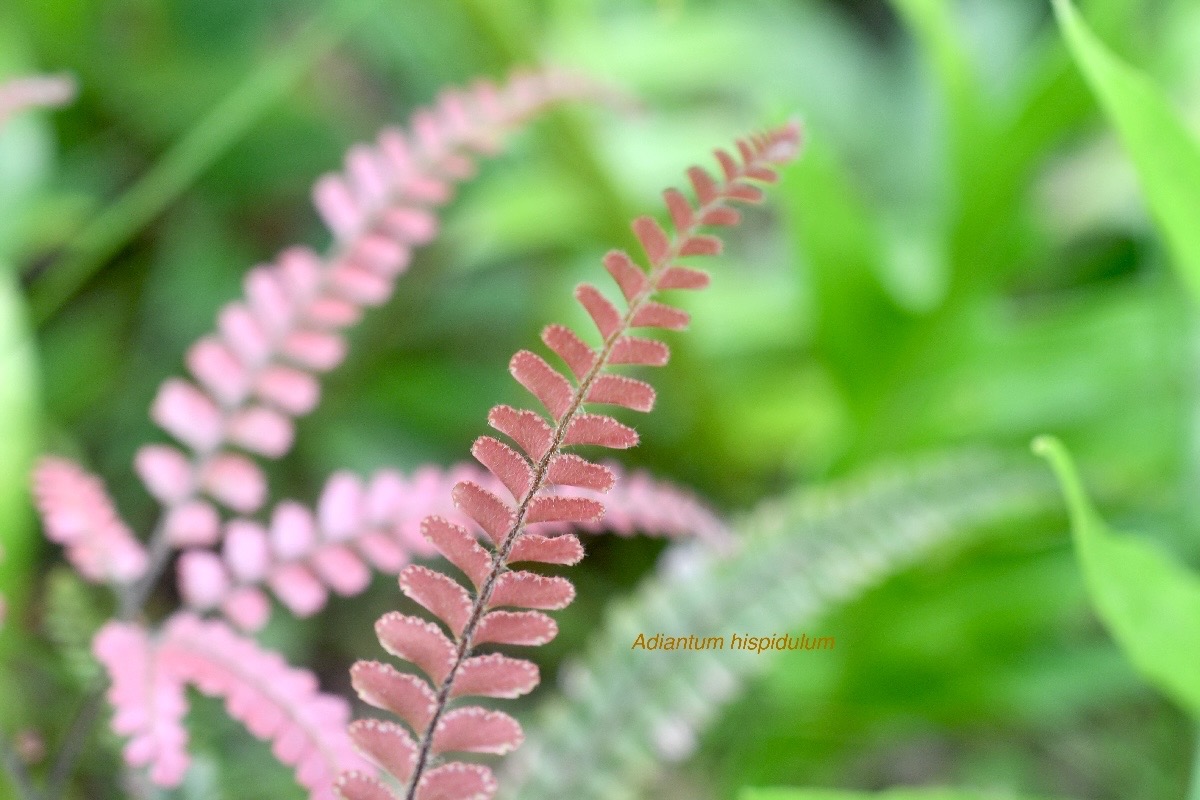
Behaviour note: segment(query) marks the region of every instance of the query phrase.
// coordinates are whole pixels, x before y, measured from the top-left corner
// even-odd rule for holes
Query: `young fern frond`
[[[55,648],[65,667],[66,672],[77,687],[94,686],[100,677],[100,668],[92,654],[92,642],[96,633],[108,620],[108,609],[104,603],[98,603],[97,590],[85,585],[75,570],[59,565],[48,575],[43,604],[42,623],[48,640]]]
[[[517,444],[518,450],[490,436],[478,438],[471,452],[504,487],[512,502],[473,481],[460,481],[451,492],[455,503],[484,531],[481,538],[444,517],[429,516],[423,524],[425,535],[471,582],[474,593],[444,574],[419,566],[408,566],[400,575],[401,590],[446,626],[453,639],[439,625],[394,612],[378,620],[377,633],[386,651],[415,665],[431,682],[375,661],[359,661],[351,671],[355,688],[367,703],[395,713],[415,735],[399,725],[371,720],[356,722],[350,732],[361,748],[405,786],[404,800],[461,800],[491,797],[497,786],[489,768],[460,762],[435,763],[448,752],[505,753],[521,744],[521,727],[507,715],[473,706],[450,709],[451,700],[467,696],[514,698],[530,692],[540,679],[534,663],[498,654],[473,655],[482,644],[539,645],[554,637],[555,623],[542,611],[560,609],[571,603],[575,591],[568,580],[510,568],[516,562],[574,565],[584,554],[575,535],[545,536],[525,529],[530,523],[589,523],[602,517],[604,505],[592,497],[564,496],[546,490],[560,484],[605,493],[616,480],[611,470],[564,451],[579,444],[624,449],[638,443],[635,431],[611,417],[585,410],[586,403],[610,404],[647,412],[654,403],[654,390],[644,382],[606,372],[614,364],[665,365],[668,349],[657,341],[629,336],[631,328],[684,329],[688,314],[653,298],[662,290],[704,288],[708,274],[676,263],[679,258],[720,253],[721,240],[700,232],[706,226],[735,224],[740,219],[731,202],[760,202],[763,192],[750,182],[775,180],[775,168],[797,156],[800,130],[794,123],[738,143],[741,161],[718,150],[722,179],[694,166],[688,173],[698,199],[695,207],[673,188],[664,193],[675,231],[670,237],[652,217],[639,217],[632,225],[649,261],[648,273],[623,251],[611,251],[603,261],[628,303],[624,313],[588,283],[577,288],[576,297],[597,326],[602,342],[595,350],[567,327],[546,327],[542,339],[576,377],[574,383],[533,352],[521,351],[510,361],[510,373],[549,411],[550,421],[532,411],[496,406],[489,415],[489,424]],[[378,800],[395,797],[383,782],[353,772],[342,777],[338,787],[346,800]]]
[[[184,604],[200,613],[217,609],[242,630],[257,631],[268,621],[271,607],[266,588],[293,614],[299,617],[310,616],[325,606],[330,590],[345,597],[359,593],[369,584],[371,569],[395,573],[408,562],[415,547],[427,554],[429,550],[412,527],[401,524],[404,508],[428,509],[442,483],[439,471],[429,470],[410,482],[391,470],[376,473],[366,485],[353,473],[336,472],[327,482],[315,509],[287,500],[275,505],[268,524],[238,518],[225,525],[220,554],[200,547],[186,550],[177,562],[177,582]]]
[[[561,668],[562,699],[542,708],[526,728],[526,745],[504,765],[503,782],[505,800],[634,800],[662,765],[689,757],[702,733],[747,680],[771,665],[771,656],[731,648],[730,633],[761,635],[798,631],[945,545],[965,541],[985,528],[1054,510],[1053,486],[1040,474],[1017,460],[994,454],[975,452],[939,457],[922,465],[874,471],[834,486],[767,503],[737,524],[739,551],[731,559],[682,541],[665,552],[658,570],[630,598],[612,607],[605,625],[590,641],[585,658]],[[725,637],[724,649],[649,651],[630,648],[639,633]]]
[[[369,582],[372,569],[394,575],[412,560],[436,555],[436,549],[421,533],[421,520],[435,514],[459,524],[471,524],[449,499],[454,484],[468,480],[495,492],[503,491],[504,486],[490,474],[474,465],[463,464],[446,470],[423,468],[410,477],[392,470],[381,470],[365,483],[350,472],[335,473],[328,481],[314,510],[288,500],[275,505],[268,525],[241,518],[225,524],[220,554],[204,548],[185,549],[177,564],[177,582],[184,604],[200,613],[217,609],[242,630],[258,631],[271,614],[268,590],[295,616],[307,617],[324,607],[330,593],[350,597],[364,591]],[[722,522],[698,500],[668,483],[637,473],[619,480],[605,501],[609,511],[605,521],[569,527],[596,532],[606,530],[666,537],[698,537],[726,546],[730,537]],[[535,527],[543,534],[561,533],[570,526],[545,522]],[[595,490],[568,488],[572,495],[599,497]]]
[[[114,708],[113,729],[130,738],[123,753],[132,766],[148,766],[153,783],[167,788],[181,783],[189,763],[183,718],[187,710],[185,690],[190,684],[206,695],[224,698],[229,716],[242,723],[253,736],[273,742],[273,753],[280,762],[294,768],[297,782],[309,790],[311,798],[333,798],[334,780],[342,770],[367,768],[343,730],[351,711],[343,698],[318,692],[316,677],[309,671],[288,666],[281,656],[237,635],[220,621],[204,621],[184,611],[171,617],[157,637],[136,623],[110,622],[95,636],[93,652],[112,677],[108,697]]]
[[[266,481],[257,465],[241,452],[277,459],[291,448],[294,418],[310,412],[318,402],[320,390],[315,375],[333,369],[345,356],[345,343],[340,331],[358,321],[364,307],[380,305],[391,295],[394,280],[406,270],[412,249],[429,241],[438,229],[433,211],[451,197],[453,185],[471,175],[475,156],[493,153],[503,138],[531,115],[558,101],[604,95],[594,84],[564,73],[519,73],[500,89],[483,81],[464,91],[445,91],[433,107],[415,112],[409,133],[387,128],[374,145],[358,145],[349,151],[343,173],[323,177],[314,187],[314,203],[336,240],[325,258],[305,247],[293,247],[281,253],[273,264],[255,267],[245,278],[245,298],[227,305],[219,314],[216,334],[203,337],[188,352],[186,362],[195,382],[173,377],[162,385],[150,410],[154,421],[186,448],[150,444],[138,453],[134,466],[147,488],[166,508],[162,529],[167,540],[175,546],[208,546],[219,538],[220,517],[210,498],[239,514],[257,511],[266,500]]]

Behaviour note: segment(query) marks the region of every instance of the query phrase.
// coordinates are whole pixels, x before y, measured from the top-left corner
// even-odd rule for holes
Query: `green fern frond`
[[[47,583],[43,624],[47,637],[55,645],[72,680],[81,687],[94,685],[101,677],[100,667],[91,653],[91,640],[112,612],[106,597],[102,592],[84,583],[73,570],[58,567],[50,575]]]
[[[615,800],[633,796],[663,762],[687,757],[696,739],[746,681],[773,661],[769,655],[725,648],[647,652],[629,647],[639,633],[655,631],[704,637],[741,633],[795,631],[948,543],[962,541],[982,528],[1048,510],[1055,502],[1050,486],[1028,463],[978,451],[875,473],[828,489],[802,492],[783,500],[768,503],[737,525],[741,545],[732,559],[692,543],[671,548],[657,571],[630,599],[614,606],[602,631],[595,636],[584,661],[563,669],[564,699],[548,705],[526,725],[527,743],[509,762],[504,797],[533,800],[565,798]]]

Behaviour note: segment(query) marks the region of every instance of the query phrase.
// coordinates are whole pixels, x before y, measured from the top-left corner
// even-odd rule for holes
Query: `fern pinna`
[[[595,349],[566,326],[550,325],[541,337],[575,377],[574,383],[532,351],[519,351],[510,362],[510,373],[539,400],[551,417],[502,405],[491,410],[488,423],[518,446],[519,450],[487,435],[476,440],[471,452],[507,490],[511,502],[473,481],[460,481],[452,490],[453,501],[482,529],[482,537],[439,515],[424,519],[423,534],[470,581],[474,593],[443,573],[412,564],[400,572],[400,589],[446,627],[395,611],[379,619],[375,628],[386,651],[416,666],[431,682],[378,661],[360,661],[351,669],[354,686],[365,702],[396,714],[408,727],[373,719],[356,721],[349,730],[359,747],[402,784],[404,800],[474,800],[491,797],[497,788],[493,773],[486,766],[456,761],[437,763],[447,753],[505,753],[519,746],[523,737],[519,724],[506,714],[476,706],[450,707],[451,701],[463,697],[515,698],[531,691],[540,680],[534,663],[498,653],[475,654],[480,645],[540,646],[556,636],[556,623],[542,611],[565,608],[574,598],[570,581],[510,567],[522,562],[570,566],[583,558],[583,546],[574,534],[547,536],[526,530],[527,525],[545,522],[585,523],[605,513],[600,500],[559,494],[550,487],[567,486],[606,492],[615,480],[608,469],[565,451],[578,445],[628,449],[638,442],[636,431],[609,416],[587,411],[584,404],[617,405],[646,413],[653,405],[656,393],[647,383],[607,371],[614,365],[663,366],[670,352],[662,342],[628,335],[631,328],[685,329],[689,314],[655,299],[662,290],[704,288],[708,274],[677,263],[678,258],[720,253],[721,239],[701,232],[702,227],[735,225],[741,217],[731,202],[759,203],[763,192],[751,182],[773,182],[778,167],[795,157],[801,140],[798,125],[790,124],[737,143],[741,160],[722,150],[715,151],[723,174],[719,180],[698,166],[687,171],[698,201],[694,207],[681,192],[669,188],[664,196],[675,229],[672,237],[651,217],[639,217],[632,225],[650,264],[648,273],[623,251],[611,251],[603,261],[627,302],[624,313],[591,284],[580,285],[575,295],[597,327],[602,343]],[[350,771],[339,780],[338,789],[346,800],[393,800],[397,796],[377,777]]]

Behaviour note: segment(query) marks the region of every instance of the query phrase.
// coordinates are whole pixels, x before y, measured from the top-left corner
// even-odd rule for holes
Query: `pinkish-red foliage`
[[[547,413],[497,406],[487,419],[502,438],[479,437],[471,452],[482,466],[420,472],[411,480],[385,471],[366,483],[344,472],[331,477],[314,511],[291,501],[276,504],[266,522],[251,519],[268,501],[266,476],[253,457],[278,458],[291,448],[295,421],[319,401],[318,374],[337,367],[345,355],[344,329],[358,321],[365,308],[385,303],[415,248],[436,234],[433,212],[473,170],[473,157],[493,151],[505,133],[550,102],[601,94],[592,84],[555,73],[518,75],[500,89],[485,83],[442,95],[434,107],[415,113],[409,133],[387,129],[373,145],[351,148],[343,172],[319,180],[313,202],[336,239],[329,256],[294,247],[246,275],[243,297],[219,312],[216,332],[199,340],[186,355],[190,379],[170,378],[159,389],[150,415],[178,444],[148,444],[135,457],[136,472],[164,510],[148,554],[119,517],[100,481],[64,459],[44,459],[35,474],[35,491],[47,532],[85,578],[122,584],[122,621],[108,623],[94,639],[94,652],[110,674],[114,730],[128,738],[125,759],[161,786],[179,785],[187,768],[186,687],[223,698],[230,715],[266,741],[315,798],[334,797],[335,781],[349,800],[393,797],[355,747],[406,785],[406,800],[490,798],[496,783],[488,767],[453,760],[452,753],[502,755],[521,745],[521,726],[504,712],[450,702],[462,697],[515,698],[532,691],[540,677],[531,661],[477,649],[483,645],[541,646],[558,633],[548,611],[567,607],[576,592],[567,579],[513,568],[513,564],[572,565],[585,555],[576,530],[727,537],[719,520],[688,496],[642,475],[619,479],[619,470],[565,451],[578,445],[625,449],[639,441],[634,428],[584,405],[612,405],[647,413],[656,399],[647,382],[607,371],[615,365],[663,366],[670,350],[657,340],[630,335],[630,328],[683,329],[689,315],[654,298],[664,289],[703,289],[709,277],[676,259],[719,253],[721,241],[699,228],[738,223],[730,201],[757,202],[762,193],[748,181],[768,181],[799,145],[794,125],[739,144],[742,162],[718,151],[724,178],[690,170],[698,207],[672,189],[665,194],[675,231],[672,237],[648,216],[632,224],[649,260],[648,272],[623,251],[603,259],[625,300],[620,306],[586,284],[575,295],[600,332],[597,346],[560,324],[548,326],[541,338],[567,372],[530,350],[515,354],[509,370]],[[195,612],[219,611],[243,630],[260,629],[270,614],[272,595],[294,615],[304,617],[325,606],[330,593],[352,595],[365,589],[373,570],[398,573],[401,590],[439,622],[394,612],[379,619],[375,630],[384,649],[422,673],[401,672],[382,662],[358,662],[351,671],[353,685],[365,702],[395,713],[404,724],[366,719],[346,728],[348,704],[318,690],[316,679],[218,621],[203,621]],[[178,586],[188,608],[154,629],[133,622],[162,568],[179,547]],[[441,554],[470,584],[411,561]]]
[[[568,580],[511,568],[515,562],[572,563],[583,554],[575,534],[563,533],[550,539],[526,530],[526,524],[595,522],[604,508],[594,497],[565,497],[547,490],[551,482],[592,488],[613,483],[603,468],[562,452],[576,444],[628,449],[638,442],[636,431],[610,416],[584,410],[591,402],[649,411],[655,395],[646,383],[604,373],[614,362],[661,366],[667,359],[665,345],[628,335],[631,328],[653,327],[677,330],[688,326],[688,314],[653,298],[664,288],[704,288],[707,274],[677,263],[677,258],[719,253],[721,240],[699,232],[704,225],[730,225],[739,220],[730,202],[759,202],[763,193],[749,181],[775,181],[774,167],[793,159],[799,148],[799,128],[791,124],[738,143],[741,160],[717,150],[722,176],[718,179],[696,166],[688,171],[698,201],[695,207],[674,189],[664,195],[675,227],[671,236],[652,217],[640,217],[632,225],[650,264],[646,272],[625,252],[610,253],[603,261],[627,301],[624,311],[591,285],[580,286],[575,295],[595,323],[601,342],[595,348],[561,325],[548,327],[542,337],[577,379],[574,383],[539,356],[523,350],[510,361],[510,372],[542,405],[550,417],[501,405],[492,410],[488,422],[520,448],[483,436],[472,451],[493,474],[501,488],[461,480],[451,491],[452,499],[484,535],[441,517],[428,517],[424,526],[430,542],[468,578],[472,588],[427,567],[410,565],[399,574],[401,590],[442,625],[399,614],[385,615],[377,625],[380,642],[389,653],[414,665],[425,677],[402,673],[379,661],[359,661],[352,670],[353,684],[365,702],[397,715],[409,728],[377,722],[357,722],[351,731],[361,748],[405,786],[404,800],[486,800],[497,788],[490,771],[481,765],[442,760],[446,752],[503,752],[521,743],[517,723],[503,716],[478,734],[488,746],[455,731],[459,713],[480,720],[492,713],[480,707],[449,708],[451,699],[468,696],[511,699],[530,692],[539,680],[534,663],[497,653],[475,655],[481,641],[508,645],[538,643],[553,635],[553,623],[542,611],[563,608],[575,597]],[[396,797],[382,781],[351,772],[340,779],[339,791],[346,800],[384,800]]]
[[[445,470],[422,468],[410,478],[392,470],[379,471],[366,482],[347,472],[337,473],[329,479],[314,511],[289,500],[275,506],[266,525],[238,518],[224,526],[220,553],[198,548],[187,549],[177,562],[178,584],[184,602],[199,613],[217,609],[242,630],[259,630],[270,615],[269,591],[295,616],[308,616],[325,606],[330,593],[348,597],[366,589],[372,570],[394,575],[414,559],[446,552],[454,563],[485,571],[491,565],[485,551],[470,537],[455,541],[422,531],[422,520],[433,516],[465,526],[471,522],[450,499],[453,486],[476,485],[493,494],[525,485],[533,478],[528,463],[496,461],[515,453],[494,439],[482,436],[475,445],[476,455],[492,472],[468,464]],[[588,464],[578,457],[561,456],[548,479],[563,485],[548,488],[527,517],[531,534],[520,551],[527,551],[537,540],[532,534],[550,535],[571,529],[671,537],[698,536],[719,543],[729,538],[721,520],[691,495],[641,472],[620,478],[605,499],[608,515],[598,519],[599,499],[621,469]],[[584,554],[577,540],[560,537],[547,540],[536,560],[575,564]]]
[[[152,418],[185,448],[151,444],[139,452],[134,465],[147,488],[166,508],[165,531],[177,546],[204,546],[218,541],[220,518],[212,499],[239,514],[255,513],[266,501],[267,485],[261,470],[246,454],[278,459],[292,447],[295,418],[311,411],[320,399],[317,375],[338,366],[346,352],[342,330],[360,320],[364,307],[380,305],[390,297],[395,279],[407,269],[412,249],[431,240],[438,227],[433,211],[451,198],[453,185],[472,174],[475,156],[495,152],[504,136],[532,114],[557,101],[598,96],[595,85],[564,73],[520,73],[500,88],[483,81],[464,91],[446,91],[432,107],[414,113],[410,132],[389,128],[372,144],[352,147],[342,172],[319,179],[313,191],[316,208],[335,236],[335,247],[327,258],[300,246],[283,251],[272,264],[256,266],[245,278],[244,297],[227,305],[218,315],[216,332],[197,341],[185,359],[193,380],[171,378],[161,386],[151,409]]]
[[[47,537],[63,547],[68,559],[82,576],[93,582],[129,583],[140,577],[147,567],[147,557],[144,549],[118,514],[101,481],[72,462],[61,458],[43,458],[36,467],[33,478],[33,489],[36,503]]]
[[[561,100],[612,97],[590,82],[558,72],[519,73],[500,88],[481,81],[465,91],[445,91],[432,107],[415,112],[409,131],[386,129],[375,144],[351,148],[343,172],[323,177],[313,189],[316,208],[335,236],[334,248],[323,258],[308,248],[293,247],[246,275],[243,297],[218,313],[217,330],[191,347],[185,360],[192,379],[170,378],[158,389],[151,417],[181,445],[151,444],[138,451],[134,469],[164,510],[151,550],[156,557],[148,572],[146,554],[119,519],[98,481],[67,462],[47,459],[35,483],[48,534],[67,548],[68,557],[86,577],[126,583],[146,577],[123,597],[123,614],[135,613],[173,548],[189,548],[180,561],[180,586],[190,606],[220,609],[244,628],[260,628],[270,611],[264,584],[296,615],[310,614],[325,604],[328,589],[348,595],[361,590],[369,578],[368,565],[394,572],[424,547],[414,529],[407,543],[370,527],[381,522],[377,498],[362,495],[356,479],[341,474],[330,481],[315,516],[298,504],[280,503],[267,527],[243,518],[223,524],[218,504],[240,515],[256,513],[269,496],[264,473],[250,456],[277,458],[291,448],[295,418],[313,410],[320,396],[317,374],[335,368],[345,355],[343,330],[390,296],[395,278],[406,270],[412,249],[431,240],[438,228],[434,210],[449,200],[454,184],[471,175],[475,156],[494,153],[504,137],[531,115]],[[296,766],[299,780],[319,795],[328,794],[330,775],[361,763],[345,744],[343,706],[318,696],[310,674],[288,670],[282,661],[218,624],[181,613],[158,636],[124,623],[113,623],[97,641],[99,654],[112,671],[120,732],[133,737],[128,755],[160,781],[177,782],[186,763],[176,710],[160,714],[155,699],[186,681],[229,698],[228,710],[259,735],[274,738],[278,757]],[[256,675],[238,672],[246,664],[279,682],[255,687]],[[203,549],[222,543],[221,556]],[[384,479],[377,494],[391,498]]]
[[[117,733],[128,738],[124,748],[125,760],[134,767],[148,767],[151,780],[160,786],[175,786],[181,782],[190,761],[186,748],[188,737],[182,721],[187,709],[184,683],[176,676],[167,672],[158,658],[157,647],[146,629],[137,624],[110,622],[97,633],[93,641],[93,653],[110,675],[110,685],[107,696],[113,710],[112,728]]]
[[[280,656],[233,632],[221,622],[203,620],[182,612],[171,618],[156,638],[136,623],[109,622],[95,637],[93,651],[110,675],[109,699],[114,708],[113,729],[128,738],[124,753],[127,761],[134,766],[149,766],[151,781],[163,787],[179,786],[189,763],[183,719],[187,709],[185,688],[192,685],[204,694],[222,698],[231,717],[241,722],[254,737],[272,742],[275,758],[295,770],[297,781],[316,798],[331,798],[334,778],[345,769],[368,769],[343,729],[351,714],[344,698],[319,692],[315,676],[306,670],[290,667]]]

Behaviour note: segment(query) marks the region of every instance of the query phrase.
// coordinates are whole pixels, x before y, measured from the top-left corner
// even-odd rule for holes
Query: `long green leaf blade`
[[[33,287],[31,305],[35,323],[40,325],[53,316],[89,279],[250,130],[263,114],[289,91],[377,5],[379,0],[342,0],[324,7],[282,52],[262,64],[170,148],[154,166],[83,229],[68,246],[65,255]]]
[[[1186,127],[1161,90],[1142,73],[1117,57],[1093,34],[1069,0],[1054,0],[1055,12],[1072,55],[1119,135],[1134,164],[1147,201],[1171,251],[1175,263],[1196,299],[1200,300],[1200,197],[1200,144]]]
[[[38,540],[29,517],[28,476],[36,444],[38,411],[36,359],[24,301],[13,270],[0,263],[0,443],[0,537],[0,591],[7,603],[20,605],[32,577],[30,570]]]
[[[1075,546],[1089,593],[1099,615],[1134,666],[1153,684],[1195,716],[1200,717],[1200,674],[1195,657],[1200,651],[1200,578],[1148,541],[1113,533],[1092,505],[1071,456],[1063,444],[1053,437],[1039,437],[1034,444],[1034,451],[1048,460],[1058,477],[1070,512]]]

